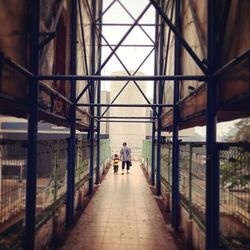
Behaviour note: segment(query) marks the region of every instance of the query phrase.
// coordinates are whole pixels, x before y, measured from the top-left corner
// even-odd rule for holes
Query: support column
[[[90,109],[91,118],[90,119],[89,137],[90,141],[90,160],[89,181],[89,194],[91,195],[93,194],[94,174],[94,139],[95,141],[94,134],[95,130],[94,125],[94,112],[95,114],[94,106],[91,106]],[[91,72],[93,76],[95,73],[96,63],[95,59],[96,55],[95,51],[96,47],[95,26],[96,6],[96,1],[92,0],[92,13],[94,18],[92,23],[91,30],[91,42],[92,46],[91,55]],[[91,79],[90,92],[90,103],[95,103],[95,81]]]
[[[29,83],[28,116],[28,150],[27,157],[26,192],[25,217],[25,224],[24,247],[26,249],[35,249],[35,228],[36,206],[37,173],[37,150],[38,128],[38,121],[39,117],[38,112],[39,86],[38,82],[36,78],[32,78]],[[40,0],[34,0],[30,2],[30,23],[31,27],[30,38],[30,54],[29,56],[30,70],[34,75],[38,75],[39,71],[39,34],[40,12]]]
[[[180,214],[179,213],[180,206],[179,208],[179,108],[177,104],[179,100],[179,80],[174,80],[174,96],[173,119],[173,139],[172,160],[173,158],[172,171],[172,226],[174,230],[178,230],[180,221],[179,218]],[[180,42],[176,35],[175,37],[175,58],[174,71],[175,75],[180,75]],[[176,0],[175,5],[175,24],[176,28],[180,33],[180,16],[181,6],[180,0]]]
[[[75,165],[76,143],[76,106],[72,105],[70,110],[70,137],[68,143],[68,155],[67,178],[67,185],[66,208],[66,226],[71,227],[73,223],[74,219],[74,211],[75,179]],[[71,3],[71,43],[70,66],[70,75],[77,75],[77,0],[72,0]],[[70,100],[75,104],[76,96],[76,80],[72,79],[70,82]]]
[[[152,124],[152,139],[151,158],[151,185],[154,186],[155,184],[155,139],[156,125],[154,121]],[[158,56],[158,27],[159,26],[155,26],[155,46],[154,65],[154,75],[158,75],[158,64],[157,60]],[[156,94],[156,88],[157,82],[158,81],[154,80],[153,95],[153,104],[156,104],[157,95]],[[155,24],[158,25],[159,21],[159,15],[157,11],[156,12],[155,20]],[[153,109],[153,117],[156,117],[156,113]]]
[[[210,250],[219,249],[219,182],[219,167],[218,154],[216,142],[216,134],[217,112],[216,108],[217,102],[216,79],[212,78],[207,83],[207,104],[206,113],[207,117],[206,136],[206,250]],[[207,52],[208,58],[207,58],[209,75],[212,75],[216,70],[216,35],[216,22],[215,18],[216,8],[216,0],[208,0],[207,12],[208,22],[208,28],[207,26],[208,34],[208,50]]]
[[[158,115],[157,134],[157,165],[156,184],[156,195],[160,196],[161,194],[161,126],[161,119],[162,107],[159,106],[158,109]],[[160,41],[159,60],[159,74],[161,75],[163,74],[164,62],[163,63],[164,60],[163,55],[164,55],[163,51],[165,31],[165,27],[164,29],[165,24],[161,17],[160,36]],[[158,86],[158,104],[162,104],[163,94],[162,96],[163,86],[162,88],[163,84],[161,80],[160,79]]]
[[[97,123],[96,150],[96,182],[94,183],[99,184],[100,182],[100,125],[101,125],[99,121]],[[102,1],[100,1],[99,11],[98,15],[99,21],[99,29],[102,33]],[[101,102],[101,81],[98,82],[97,91],[97,103],[100,104]],[[99,38],[98,45],[98,55],[99,53],[98,69],[101,65],[101,53],[102,49],[101,42],[101,38]],[[101,107],[97,107],[97,116],[100,117],[101,115]],[[101,76],[101,71],[100,74]]]

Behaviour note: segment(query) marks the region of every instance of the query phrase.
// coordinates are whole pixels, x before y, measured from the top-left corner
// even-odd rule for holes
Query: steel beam
[[[0,51],[0,82],[2,79],[3,72],[4,58],[4,53]]]
[[[145,62],[147,60],[154,50],[154,47],[144,59],[135,71],[132,76],[135,76],[138,71]],[[112,105],[119,96],[125,88],[130,81],[128,80],[117,94],[112,101],[111,103]],[[104,115],[109,109],[109,106],[102,114],[103,117]]]
[[[55,18],[51,24],[50,28],[49,29],[49,33],[56,33],[56,28],[58,24],[61,14],[65,0],[61,0],[58,7]],[[48,46],[45,46],[42,51],[40,55],[40,67],[44,62],[44,60],[48,50]]]
[[[166,50],[166,54],[165,58],[164,67],[163,74],[166,74],[167,67],[168,57],[170,44],[171,30],[169,27],[168,32],[167,39]],[[174,11],[174,1],[173,1],[171,9],[170,20],[172,22]],[[164,83],[165,85],[165,82]]]
[[[174,33],[177,38],[178,36],[178,38],[183,46],[187,51],[202,71],[205,74],[207,74],[207,69],[190,46],[187,42],[183,37],[180,32],[176,27],[169,19],[157,2],[154,0],[150,0],[150,1],[162,17],[169,27]]]
[[[101,119],[97,118],[101,116],[101,107],[97,107],[97,117],[94,117],[98,119],[97,123],[97,127],[96,132],[97,132],[96,137],[96,179],[95,184],[99,184],[100,182],[100,120]],[[102,43],[101,38],[99,38],[99,44],[98,42],[99,48],[98,46],[99,52],[98,50],[99,56],[98,67],[102,66],[101,65],[102,46],[101,48]],[[97,87],[97,104],[100,104],[101,102],[101,81],[100,81]],[[102,13],[101,13],[103,5],[103,1],[100,1],[99,12],[100,21],[102,22]],[[102,33],[102,27],[99,23],[98,27],[101,33]],[[96,25],[97,27],[97,24]],[[101,72],[100,73],[101,75]]]
[[[92,106],[97,107],[173,107],[173,105],[165,104],[101,104],[91,103],[88,103],[84,104],[77,104],[77,106],[85,106],[94,107]]]
[[[85,71],[87,75],[89,74],[88,69],[87,53],[85,41],[84,27],[83,20],[82,9],[81,0],[78,0],[78,5],[79,13],[80,23],[81,33],[83,46],[84,56]]]
[[[9,66],[13,68],[18,72],[25,76],[25,77],[30,78],[34,77],[34,75],[31,71],[31,70],[32,69],[28,70],[21,65],[9,58],[4,56],[3,54],[3,62],[7,64]]]
[[[157,117],[143,117],[137,116],[139,117],[134,116],[136,117],[130,116],[110,116],[106,117],[100,116],[95,116],[95,118],[96,118],[100,119],[99,118],[103,120],[104,119],[150,119],[152,120],[156,118]]]
[[[78,81],[81,80],[92,80],[113,81],[122,81],[127,80],[134,81],[132,80],[148,81],[161,80],[166,81],[175,80],[179,79],[177,80],[195,81],[193,80],[200,81],[208,81],[211,77],[212,76],[196,75],[163,75],[143,76],[113,76],[93,75],[41,75],[36,78],[39,80],[71,80],[73,79]],[[86,87],[88,88],[88,84]]]
[[[232,69],[234,67],[238,65],[245,60],[250,59],[250,49],[248,49],[226,64],[219,69],[213,74],[215,78],[216,77],[221,76]]]
[[[173,139],[172,162],[173,160],[172,169],[172,226],[174,230],[178,230],[180,222],[180,214],[179,209],[180,211],[179,200],[179,108],[177,104],[179,100],[179,81],[175,79],[174,84],[174,97],[173,120]],[[179,74],[181,70],[180,62],[181,50],[181,46],[180,41],[175,35],[175,43],[174,54],[175,52],[174,70],[175,74]],[[181,4],[180,0],[176,0],[175,5],[175,26],[178,32],[180,32],[181,24],[180,12],[181,10]]]
[[[118,53],[114,53],[115,56],[118,60],[122,66],[129,76],[131,76],[131,74],[129,70],[127,68],[123,62],[117,54]],[[134,80],[133,81],[134,83],[144,98],[147,102],[149,104],[151,104],[149,100],[143,91],[140,87],[138,83]],[[113,49],[109,44],[107,40],[103,35],[101,32],[99,32],[104,41],[106,42],[109,47],[112,52],[113,50]],[[123,85],[125,86],[123,89],[127,86],[127,84]]]
[[[117,0],[117,1],[120,5],[125,11],[132,19],[133,21],[137,21],[136,20],[130,12],[122,3],[120,0]],[[153,45],[154,43],[154,41],[149,34],[145,31],[143,27],[138,23],[138,26],[141,30],[148,38],[152,43]]]
[[[152,134],[151,153],[151,179],[150,177],[151,185],[154,186],[155,184],[155,139],[156,125],[154,121],[152,124],[152,129],[151,136]],[[155,24],[157,25],[155,28],[155,45],[156,47],[154,57],[154,75],[158,75],[158,65],[157,60],[158,42],[158,33],[159,19],[159,15],[157,11],[155,11]],[[157,97],[156,88],[157,81],[155,80],[154,79],[153,92],[153,103],[155,106]],[[157,112],[153,112],[153,117],[157,116]]]
[[[89,179],[89,194],[91,195],[93,194],[94,174],[94,141],[95,137],[94,136],[95,132],[94,121],[95,109],[95,105],[91,105],[90,108],[90,114],[94,117],[91,117],[90,122],[89,134],[90,144],[90,158]],[[94,19],[92,20],[91,33],[91,42],[92,46],[91,51],[91,73],[95,75],[95,68],[96,60],[95,62],[96,56],[96,34],[95,36],[96,28],[95,22],[96,12],[96,2],[97,1],[93,0],[91,1],[92,5],[92,15]],[[95,81],[91,79],[90,84],[90,101],[91,103],[95,103]],[[98,71],[97,74],[98,74],[102,71]],[[99,105],[96,107],[100,107]]]
[[[155,47],[155,45],[147,45],[143,44],[145,45],[141,44],[123,44],[119,46],[122,47]],[[116,45],[117,44],[113,44],[107,45],[108,44],[103,44],[102,47],[115,47]]]
[[[39,117],[38,113],[39,103],[38,105],[39,95],[39,86],[37,78],[31,78],[29,84],[29,90],[28,94],[29,98],[28,113],[28,149],[27,158],[26,189],[25,212],[25,224],[24,247],[26,249],[35,249],[35,231],[36,205],[37,177],[37,150],[38,128],[38,121]],[[30,71],[36,76],[39,72],[39,37],[40,15],[40,0],[34,0],[30,2],[31,7],[30,16],[31,18],[30,22],[31,26],[30,43],[30,56],[29,54]]]
[[[68,146],[68,155],[67,178],[67,183],[66,206],[66,225],[68,228],[71,227],[74,221],[74,206],[75,184],[75,168],[76,160],[75,162],[76,146],[76,106],[72,104],[71,109],[70,116],[70,136]],[[71,74],[76,75],[77,73],[77,0],[71,0],[71,37],[70,60],[70,70]],[[70,99],[74,104],[76,97],[76,83],[75,79],[71,79],[70,84]]]
[[[158,104],[159,104],[158,108],[158,112],[157,117],[158,115],[157,132],[157,160],[156,179],[156,195],[160,196],[161,194],[161,128],[162,126],[160,117],[162,112],[162,100],[163,100],[162,96],[163,88],[162,89],[163,85],[162,80],[158,81]],[[159,57],[159,73],[163,75],[164,60],[163,55],[165,32],[164,22],[160,19],[161,24],[160,29],[160,38],[159,45],[160,45],[158,49],[159,53],[158,55]],[[163,4],[165,2],[162,2],[162,6]]]
[[[133,120],[102,120],[99,122],[104,123],[110,123],[108,122],[117,123],[153,123],[153,121],[145,121],[137,120],[139,121]]]
[[[92,74],[97,75],[99,74],[108,62],[110,59],[114,54],[119,47],[124,41],[128,36],[134,28],[136,24],[137,24],[147,11],[151,5],[150,2],[144,9],[136,20],[127,31],[123,37],[120,40],[117,44],[116,46],[105,60],[102,64],[97,70],[95,73],[93,71]],[[79,95],[76,100],[78,102],[81,97],[84,93],[84,89]],[[90,81],[87,85],[87,88],[90,84]],[[87,7],[89,8],[88,4]]]
[[[206,116],[207,120],[206,131],[206,210],[205,214],[206,220],[206,250],[212,250],[219,249],[219,223],[220,225],[219,216],[219,170],[218,153],[216,141],[216,134],[217,112],[216,108],[217,104],[217,98],[216,83],[215,79],[211,79],[208,83],[207,88],[207,99]],[[217,32],[216,15],[213,14],[216,12],[216,0],[208,0],[207,7],[207,14],[208,24],[207,28],[208,32],[208,47],[207,51],[208,59],[207,57],[208,67],[209,73],[213,75],[216,70],[217,58],[218,51],[216,51],[216,38]]]
[[[96,25],[99,20],[101,24],[102,22],[102,18],[105,13],[112,7],[117,0],[113,0],[101,14],[98,18],[98,19],[95,20]]]
[[[131,23],[97,23],[98,25],[105,26],[120,26],[118,27],[123,26],[131,26]],[[151,27],[160,26],[156,24],[144,23],[139,23],[141,24],[136,24],[136,26],[146,26]]]
[[[168,57],[170,44],[171,30],[169,27],[168,31],[167,40],[166,49],[166,53],[164,65],[163,74],[166,74],[167,69]],[[172,22],[174,11],[175,1],[172,2],[171,11],[170,18],[171,22]],[[163,91],[165,88],[165,81],[163,81]],[[162,97],[163,99],[164,92],[162,92]]]
[[[46,36],[48,37],[46,38],[41,42],[40,42],[39,46],[39,50],[40,50],[53,39],[54,39],[55,35],[55,34],[56,33],[52,32]]]

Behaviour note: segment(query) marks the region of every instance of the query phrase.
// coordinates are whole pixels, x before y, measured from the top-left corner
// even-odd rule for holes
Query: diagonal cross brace
[[[117,0],[113,0],[101,14],[95,21],[96,22],[98,22],[99,21],[102,16],[103,18],[103,16],[114,4]]]
[[[207,75],[208,74],[208,70],[207,69],[196,54],[178,30],[175,26],[167,16],[156,1],[154,0],[150,0],[150,1],[155,8],[162,17],[169,27],[174,33],[177,37],[183,46],[199,67],[202,71],[203,73]]]
[[[149,57],[155,49],[153,48],[145,58],[139,66],[135,71],[133,74],[133,76],[134,76],[145,62]],[[131,80],[128,80],[118,93],[114,99],[113,99],[111,103],[112,105],[119,96],[125,88],[130,81]],[[110,107],[107,107],[105,111],[102,113],[102,117],[103,117],[105,113],[109,110]],[[156,109],[155,112],[157,115]]]
[[[142,90],[138,84],[134,79],[133,81],[140,92],[143,96],[149,105],[150,104],[151,104],[150,102],[143,91]],[[100,29],[96,27],[96,29],[99,33],[100,35],[109,47],[112,52],[113,50],[113,48],[112,47],[107,40],[100,30]],[[128,74],[130,77],[131,75],[129,71],[126,67],[125,65],[116,53],[114,53],[114,54],[125,70]],[[94,22],[94,20],[93,16],[90,11],[91,10],[89,10],[91,18],[92,18],[92,22]],[[129,81],[128,81],[122,89],[123,90],[124,90],[127,85]],[[118,95],[117,95],[115,99],[117,99],[120,94],[122,91],[120,91]],[[153,106],[152,109],[156,112],[155,108]],[[146,61],[144,60],[142,64],[141,64],[139,68],[141,67],[141,65]],[[148,57],[151,53],[150,51],[150,54],[145,58],[149,58]],[[134,19],[133,16],[132,18]]]
[[[148,104],[152,104],[150,102],[143,91],[135,80],[133,80],[133,81],[140,92]],[[125,71],[126,71],[129,76],[131,76],[131,74],[125,65],[116,53],[114,53],[114,54],[123,67]],[[107,40],[98,28],[95,29],[100,33],[101,37],[102,37],[109,47],[112,52],[113,50],[111,46],[108,42]],[[124,87],[123,90],[127,86],[127,82]],[[155,108],[152,107],[153,110],[156,111]]]
[[[117,0],[117,1],[120,5],[126,12],[133,20],[134,22],[136,19],[134,17],[129,11],[122,3],[120,0]],[[155,43],[155,42],[145,30],[139,23],[138,26],[142,31],[149,39],[154,45]]]
[[[130,27],[126,33],[118,43],[115,48],[114,48],[110,54],[102,64],[96,72],[95,75],[98,75],[110,59],[114,54],[119,47],[127,37],[143,16],[149,8],[151,5],[151,3],[149,3],[142,12],[131,27]],[[75,103],[77,103],[82,96],[86,91],[89,86],[90,86],[90,82],[87,82],[89,83],[85,86],[84,91],[83,89],[77,98]]]

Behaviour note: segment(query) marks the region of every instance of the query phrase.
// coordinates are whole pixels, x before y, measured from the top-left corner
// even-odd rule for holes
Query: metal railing
[[[20,240],[23,229],[23,221],[25,214],[26,178],[26,169],[27,143],[24,141],[18,141],[2,140],[0,143],[0,246],[9,249],[16,240],[15,236]],[[46,221],[54,215],[59,206],[65,203],[67,177],[68,151],[68,140],[38,141],[38,159],[36,201],[36,228],[38,228]],[[89,146],[87,141],[82,140],[78,140],[76,146],[75,186],[76,191],[84,183],[89,179]],[[100,140],[100,167],[110,158],[110,145],[109,140]]]
[[[222,238],[226,241],[229,246],[237,241],[239,247],[250,241],[250,143],[218,143],[218,151],[220,166],[220,230]],[[180,163],[179,187],[181,203],[189,213],[189,217],[194,219],[205,231],[206,187],[206,152],[205,143],[195,142],[186,142],[180,144]],[[163,143],[161,151],[161,174],[162,182],[171,192],[172,180],[172,143]],[[150,168],[151,162],[151,141],[143,141],[142,162],[145,167]]]

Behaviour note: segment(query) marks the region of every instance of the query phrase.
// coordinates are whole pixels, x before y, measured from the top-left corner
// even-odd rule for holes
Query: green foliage
[[[236,134],[232,136],[227,137],[226,140],[229,141],[250,141],[250,118],[244,118],[235,124],[235,126],[237,130]]]

